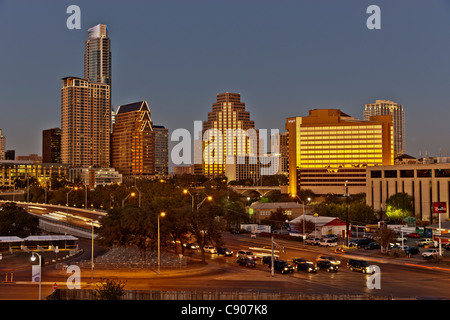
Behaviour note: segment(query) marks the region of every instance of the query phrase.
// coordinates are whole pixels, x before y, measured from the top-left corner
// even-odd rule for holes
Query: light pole
[[[192,200],[192,212],[194,212],[195,202],[195,197],[190,193],[188,189],[184,189],[183,192],[185,194],[189,194],[191,196]],[[196,207],[197,213],[201,206],[205,201],[206,200],[210,201],[212,200],[212,196],[206,196],[199,204],[198,203]]]
[[[127,199],[131,196],[134,197],[135,195],[135,194],[133,191],[132,193],[128,194],[126,198],[122,200],[122,208],[124,208],[124,204]]]
[[[66,193],[66,221],[68,224],[68,213],[69,199],[69,195],[72,191],[77,190],[78,190],[78,187],[75,187],[73,188],[69,191]]]
[[[348,185],[348,180],[346,180],[345,183],[345,194],[347,206],[346,223],[346,245],[348,248],[349,244],[349,224],[350,206],[349,200]]]
[[[302,232],[303,242],[303,246],[305,246],[306,231],[305,230],[305,205],[304,203],[297,194],[293,194],[290,196],[295,197],[299,200],[302,205],[302,216],[303,228]]]
[[[160,263],[161,265],[160,256],[160,217],[163,217],[167,214],[164,212],[160,212],[162,213],[158,214],[158,276],[160,273]]]
[[[30,259],[33,263],[36,259],[36,255],[38,256],[39,260],[39,300],[41,300],[41,295],[42,271],[42,258],[40,254],[33,252],[31,257]]]

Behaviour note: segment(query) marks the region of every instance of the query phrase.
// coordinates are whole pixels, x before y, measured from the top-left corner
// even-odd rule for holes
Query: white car
[[[217,249],[214,246],[208,245],[203,248],[205,253],[209,253],[213,254],[217,253]]]
[[[321,246],[327,246],[325,247],[337,246],[337,241],[334,239],[324,239],[319,242],[320,247]]]
[[[431,257],[435,256],[439,255],[439,253],[438,249],[429,249],[421,254],[425,258],[433,258]]]
[[[248,258],[254,260],[257,258],[256,255],[253,254],[253,252],[244,250],[239,250],[236,255],[238,257]]]

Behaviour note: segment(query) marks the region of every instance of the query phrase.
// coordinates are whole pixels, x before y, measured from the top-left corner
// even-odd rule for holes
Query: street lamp
[[[197,208],[196,206],[197,212],[201,206],[206,200],[211,201],[213,200],[212,196],[206,196],[198,205],[197,203]],[[194,206],[195,200],[194,196],[190,193],[188,189],[184,189],[183,192],[185,194],[189,194],[191,196],[192,200],[192,213],[194,210]]]
[[[39,260],[39,300],[41,300],[41,286],[42,280],[41,282],[42,276],[42,258],[40,254],[33,252],[31,258],[29,259],[33,262],[36,261],[36,255],[38,256]]]
[[[294,198],[295,197],[301,202],[302,206],[302,213],[303,231],[302,229],[303,237],[303,246],[305,246],[306,231],[305,230],[305,205],[304,203],[297,194],[294,194],[290,195]]]
[[[160,217],[163,217],[167,214],[164,212],[160,212],[162,213],[158,214],[158,276],[160,273]]]
[[[66,221],[68,224],[68,213],[69,199],[69,195],[72,191],[77,190],[78,190],[78,187],[75,187],[73,188],[69,191],[66,193]]]
[[[124,208],[124,204],[127,199],[131,196],[134,197],[136,195],[133,191],[132,193],[128,194],[126,198],[122,200],[122,208]]]

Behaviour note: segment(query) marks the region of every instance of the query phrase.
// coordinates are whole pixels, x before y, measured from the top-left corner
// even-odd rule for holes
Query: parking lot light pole
[[[160,273],[160,263],[161,265],[160,256],[160,217],[163,217],[167,214],[164,212],[160,212],[162,213],[158,214],[158,224],[157,222],[158,228],[158,272],[157,270],[158,276]]]
[[[33,263],[36,259],[36,255],[38,256],[39,260],[39,300],[41,300],[41,292],[42,274],[42,258],[40,254],[33,252],[31,258],[30,258]]]

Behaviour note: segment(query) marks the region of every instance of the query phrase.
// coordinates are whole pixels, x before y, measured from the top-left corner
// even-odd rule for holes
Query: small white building
[[[346,222],[336,217],[317,216],[309,215],[304,214],[294,219],[289,222],[289,229],[291,235],[296,235],[301,236],[295,225],[303,223],[303,218],[307,221],[311,222],[315,224],[316,236],[320,237],[329,234],[334,234],[341,237],[345,237],[346,226]],[[310,234],[314,235],[314,231]]]

